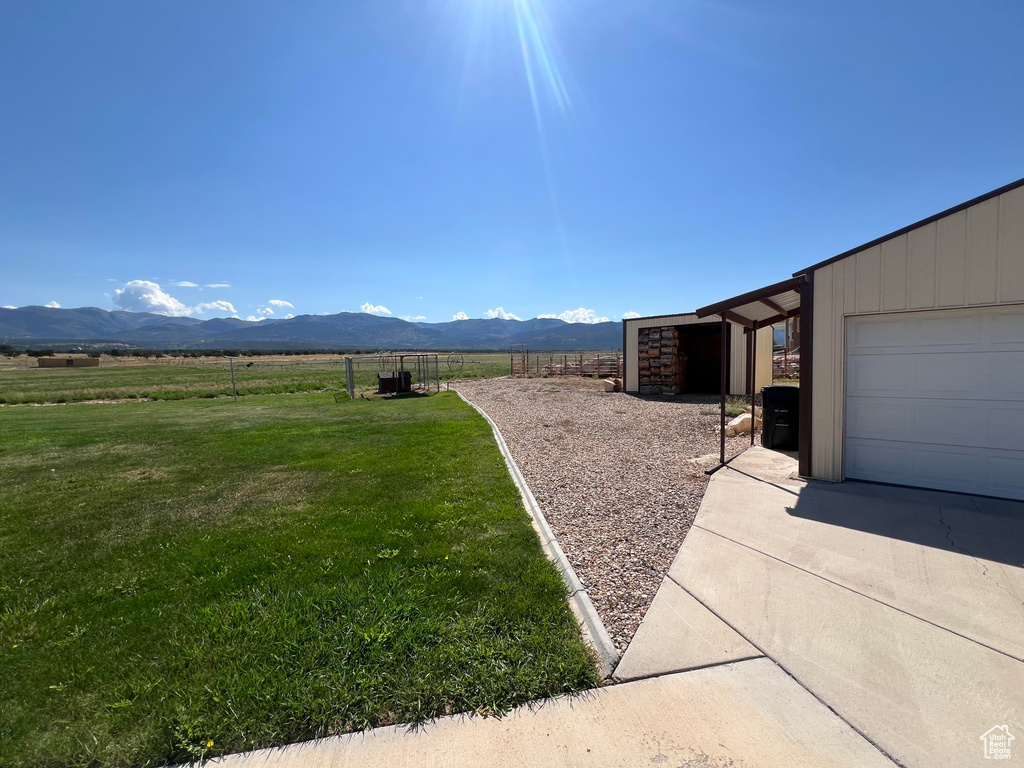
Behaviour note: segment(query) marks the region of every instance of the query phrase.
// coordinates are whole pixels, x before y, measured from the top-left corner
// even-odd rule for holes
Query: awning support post
[[[756,392],[757,338],[759,323],[755,319],[753,329],[751,332],[752,341],[751,348],[752,350],[751,357],[751,444],[752,448],[755,444],[756,420],[756,404],[755,402]]]
[[[721,321],[721,359],[720,378],[721,382],[720,391],[720,463],[724,465],[726,460],[725,451],[726,409],[727,385],[726,379],[727,373],[727,364],[728,360],[727,355],[728,321],[723,317]]]

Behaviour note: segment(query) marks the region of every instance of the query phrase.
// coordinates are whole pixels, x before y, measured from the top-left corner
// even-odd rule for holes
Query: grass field
[[[230,396],[232,392],[229,365],[224,359],[189,359],[169,358],[151,361],[102,358],[100,368],[38,369],[33,360],[23,357],[0,367],[0,404],[37,404],[129,399],[176,400]],[[343,357],[241,358],[235,362],[236,385],[240,396],[345,390],[346,374]],[[448,354],[439,354],[437,367],[442,387],[446,381],[510,375],[509,353],[467,353],[460,354],[461,363],[450,365]],[[364,392],[376,391],[379,366],[377,361],[362,360],[356,368],[356,390]],[[596,355],[615,356],[615,352],[585,352],[567,356],[589,359]],[[562,356],[551,352],[551,358],[560,361]],[[416,366],[410,359],[407,368]]]
[[[130,365],[107,364],[98,368],[60,369],[15,368],[0,370],[0,403],[10,404],[141,398],[163,400],[174,400],[228,396],[232,393],[229,367],[225,361],[195,365],[178,365],[164,364]],[[245,361],[236,365],[235,374],[239,395],[274,394],[344,389],[345,369],[343,364],[324,362],[309,364],[254,364],[250,368]]]
[[[593,687],[599,680],[567,603],[565,586],[543,554],[486,423],[452,393],[426,397],[335,402],[331,394],[183,401],[0,409],[0,763],[6,766],[156,765],[460,711],[498,712],[526,700]]]

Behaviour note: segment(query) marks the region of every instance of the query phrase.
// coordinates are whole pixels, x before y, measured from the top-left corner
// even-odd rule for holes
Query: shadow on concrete
[[[1024,502],[852,481],[834,485],[812,480],[795,498],[795,504],[788,509],[789,514],[806,519],[1002,563],[1013,566],[1024,566]]]

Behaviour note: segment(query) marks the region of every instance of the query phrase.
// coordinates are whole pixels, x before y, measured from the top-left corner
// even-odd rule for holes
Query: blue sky
[[[414,0],[387,2],[5,2],[0,6],[0,305],[117,306],[207,317],[237,314],[242,317],[368,310],[435,321],[505,312],[524,318],[575,310],[578,319],[684,311],[785,277],[803,267],[1024,176],[1022,2],[673,2],[669,0]]]

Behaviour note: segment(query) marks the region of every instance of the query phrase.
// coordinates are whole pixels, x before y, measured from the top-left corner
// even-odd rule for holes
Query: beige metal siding
[[[741,326],[730,323],[731,335],[730,370],[729,393],[739,395],[747,393],[747,335]],[[755,392],[763,386],[769,386],[772,382],[772,330],[770,326],[757,330],[757,354]]]
[[[747,354],[746,345],[746,339],[742,326],[730,323],[730,361],[729,394],[742,394],[746,392],[747,386],[746,358]]]
[[[815,478],[842,480],[843,465],[845,318],[850,315],[975,306],[1024,302],[1024,188],[1018,188],[825,266],[814,271],[814,332],[811,472]]]
[[[638,384],[638,338],[637,327],[627,320],[625,327],[625,335],[623,355],[623,372],[626,391],[635,392]]]
[[[770,326],[762,328],[758,331],[756,352],[757,362],[755,367],[756,375],[756,391],[760,391],[761,387],[773,385],[773,377],[772,359],[773,351],[773,330]]]

